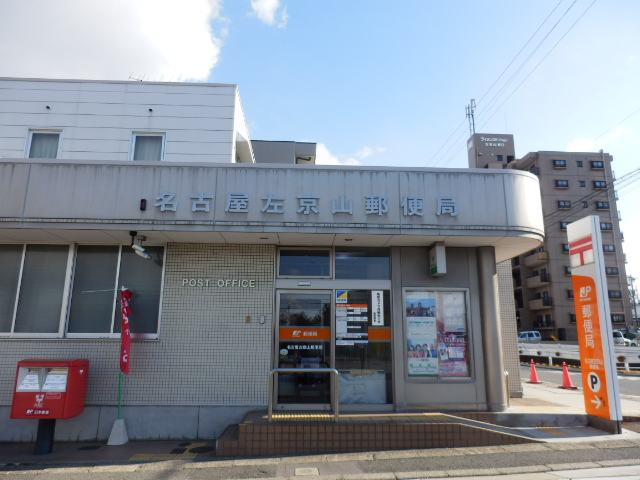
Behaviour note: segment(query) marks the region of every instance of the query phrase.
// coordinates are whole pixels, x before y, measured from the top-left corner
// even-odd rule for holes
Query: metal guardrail
[[[529,343],[519,343],[518,348],[520,356],[539,356],[548,358],[549,364],[553,364],[553,359],[580,360],[579,345],[555,344]],[[616,362],[624,365],[625,370],[640,369],[640,367],[631,367],[630,364],[635,364],[640,365],[640,347],[629,347],[615,346],[614,350],[616,357]]]
[[[334,415],[334,421],[338,423],[339,417],[339,374],[338,370],[331,368],[277,368],[270,371],[269,378],[269,392],[268,415],[268,421],[272,422],[274,387],[278,373],[332,373],[331,388],[331,405]]]

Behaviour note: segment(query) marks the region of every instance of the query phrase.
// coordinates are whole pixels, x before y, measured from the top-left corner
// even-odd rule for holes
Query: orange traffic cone
[[[536,369],[535,364],[533,358],[531,361],[531,372],[530,379],[528,383],[537,384],[539,384],[544,383],[539,380]]]
[[[558,388],[571,389],[576,389],[579,387],[575,387],[572,383],[572,381],[567,367],[566,362],[563,362],[563,385]]]

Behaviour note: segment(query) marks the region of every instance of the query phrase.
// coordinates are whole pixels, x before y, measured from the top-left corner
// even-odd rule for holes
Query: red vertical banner
[[[132,292],[124,287],[120,291],[122,324],[121,325],[121,341],[120,364],[120,369],[123,373],[128,374],[130,373],[130,350],[131,346],[130,323],[129,318],[131,314],[130,300],[132,296]]]

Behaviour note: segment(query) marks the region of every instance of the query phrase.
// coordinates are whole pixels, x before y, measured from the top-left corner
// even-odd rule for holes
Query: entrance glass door
[[[283,404],[330,404],[330,374],[312,372],[313,368],[333,368],[332,339],[331,321],[332,317],[332,293],[328,291],[279,291],[278,296],[277,368],[299,368],[301,373],[279,373],[277,386],[278,398],[277,402],[282,408]]]

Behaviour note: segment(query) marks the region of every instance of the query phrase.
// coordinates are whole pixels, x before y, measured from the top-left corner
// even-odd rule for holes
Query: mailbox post
[[[89,360],[84,359],[74,360],[50,360],[31,359],[18,362],[10,419],[39,419],[35,455],[51,453],[54,436],[56,420],[70,418],[80,415],[84,411],[88,382]]]

